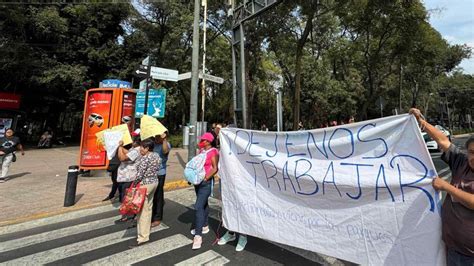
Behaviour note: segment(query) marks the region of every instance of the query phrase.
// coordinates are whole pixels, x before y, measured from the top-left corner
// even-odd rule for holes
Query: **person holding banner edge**
[[[441,157],[450,167],[452,174],[452,179],[450,183],[438,177],[434,178],[432,182],[433,187],[439,191],[445,191],[448,195],[443,202],[441,214],[442,222],[442,237],[447,249],[446,265],[474,265],[474,137],[472,136],[466,141],[465,146],[467,150],[467,155],[463,153],[454,145],[450,141],[446,135],[425,120],[420,111],[420,110],[413,108],[408,111],[415,116],[420,126],[430,137],[436,141],[439,147],[443,152]]]

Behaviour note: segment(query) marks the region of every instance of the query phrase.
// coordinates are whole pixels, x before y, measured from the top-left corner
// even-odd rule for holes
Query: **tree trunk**
[[[293,129],[296,130],[298,129],[298,124],[300,121],[300,103],[301,85],[302,63],[303,51],[305,44],[312,29],[313,25],[312,21],[314,16],[315,11],[316,10],[312,8],[309,12],[310,12],[307,17],[307,21],[302,35],[297,44],[296,58],[295,71],[295,83],[294,100],[293,123]]]

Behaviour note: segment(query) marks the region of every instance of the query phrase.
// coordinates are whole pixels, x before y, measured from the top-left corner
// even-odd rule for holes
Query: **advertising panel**
[[[157,118],[162,118],[165,116],[166,98],[166,89],[150,89],[148,96],[147,115]],[[135,117],[142,117],[144,113],[145,91],[139,91],[136,97],[137,97],[136,106]]]
[[[121,121],[127,123],[130,133],[134,132],[133,131],[133,126],[135,123],[135,119],[134,115],[135,109],[135,104],[136,94],[132,92],[124,92],[123,95],[122,111],[121,116]]]
[[[102,150],[102,147],[97,147],[96,133],[109,127],[111,110],[112,108],[112,91],[94,91],[89,93],[86,101],[85,116],[83,128],[83,139],[80,161],[81,166],[104,166],[106,163],[106,152]]]

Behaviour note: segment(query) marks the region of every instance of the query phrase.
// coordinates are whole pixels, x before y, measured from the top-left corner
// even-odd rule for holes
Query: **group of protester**
[[[164,186],[166,174],[166,164],[171,147],[167,139],[167,132],[157,136],[140,141],[139,131],[135,131],[133,135],[133,143],[125,146],[121,140],[116,155],[111,161],[108,168],[113,183],[111,191],[104,201],[109,200],[114,198],[117,191],[119,192],[119,201],[122,202],[125,197],[126,189],[130,187],[133,182],[146,188],[146,195],[144,203],[137,217],[133,216],[123,216],[116,222],[123,222],[132,221],[131,227],[137,226],[137,242],[131,248],[146,244],[149,240],[150,228],[160,225],[163,218],[164,196]]]
[[[149,241],[150,228],[160,225],[163,218],[164,196],[164,186],[166,174],[166,165],[171,146],[167,139],[167,132],[151,138],[140,141],[139,130],[133,132],[133,144],[125,146],[120,141],[117,155],[110,161],[108,169],[112,180],[112,188],[110,193],[103,201],[114,199],[118,190],[119,193],[119,201],[123,202],[126,191],[134,182],[146,188],[146,197],[141,210],[137,216],[123,216],[116,222],[123,222],[132,221],[131,227],[137,226],[137,242],[129,248],[143,245]],[[204,134],[199,138],[199,153],[206,153],[206,158],[204,163],[205,179],[199,184],[194,186],[196,195],[194,227],[190,232],[194,236],[192,249],[200,249],[202,244],[202,235],[210,232],[208,221],[209,210],[208,200],[211,194],[215,176],[218,172],[219,150],[219,132],[222,127],[222,124],[213,124],[211,131]],[[233,232],[228,232],[218,242],[221,246],[235,239]],[[241,252],[245,247],[247,241],[246,236],[241,235],[236,250]]]
[[[443,152],[442,158],[450,167],[452,174],[452,180],[448,182],[438,177],[433,179],[432,184],[436,190],[444,191],[449,195],[445,198],[442,208],[442,237],[447,249],[447,256],[446,261],[448,265],[474,265],[474,137],[470,137],[465,144],[467,154],[461,152],[459,148],[452,144],[446,135],[426,121],[419,109],[411,108],[410,113],[415,116],[421,129],[437,142],[439,147]],[[137,217],[130,217],[124,216],[117,222],[124,222],[136,219],[137,233],[137,242],[132,247],[143,245],[149,241],[150,228],[159,225],[163,219],[164,195],[164,186],[166,175],[166,163],[172,147],[167,139],[167,132],[151,138],[140,141],[138,130],[133,133],[134,140],[132,144],[124,146],[121,141],[116,156],[110,163],[108,170],[111,174],[113,184],[111,192],[103,201],[112,199],[119,190],[119,201],[124,199],[126,189],[134,182],[147,188],[145,203]],[[209,210],[208,200],[211,194],[214,179],[218,172],[219,154],[219,133],[222,124],[213,124],[211,131],[202,135],[199,140],[199,153],[206,153],[206,160],[204,164],[205,177],[202,183],[194,186],[196,194],[194,229],[190,230],[194,236],[192,248],[199,249],[202,244],[202,235],[210,231],[208,222]],[[0,183],[5,182],[10,165],[15,159],[15,151],[19,150],[23,156],[24,151],[19,138],[15,136],[13,129],[7,129],[4,137],[0,137],[0,158],[1,168]],[[223,245],[236,239],[236,234],[229,231],[219,239],[218,244]],[[247,242],[247,237],[241,233],[235,250],[240,251],[244,249]]]

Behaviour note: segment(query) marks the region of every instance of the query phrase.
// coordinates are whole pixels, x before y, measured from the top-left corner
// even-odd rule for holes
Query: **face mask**
[[[199,149],[200,147],[201,149],[206,147],[206,143],[204,142],[199,142],[198,145]]]

